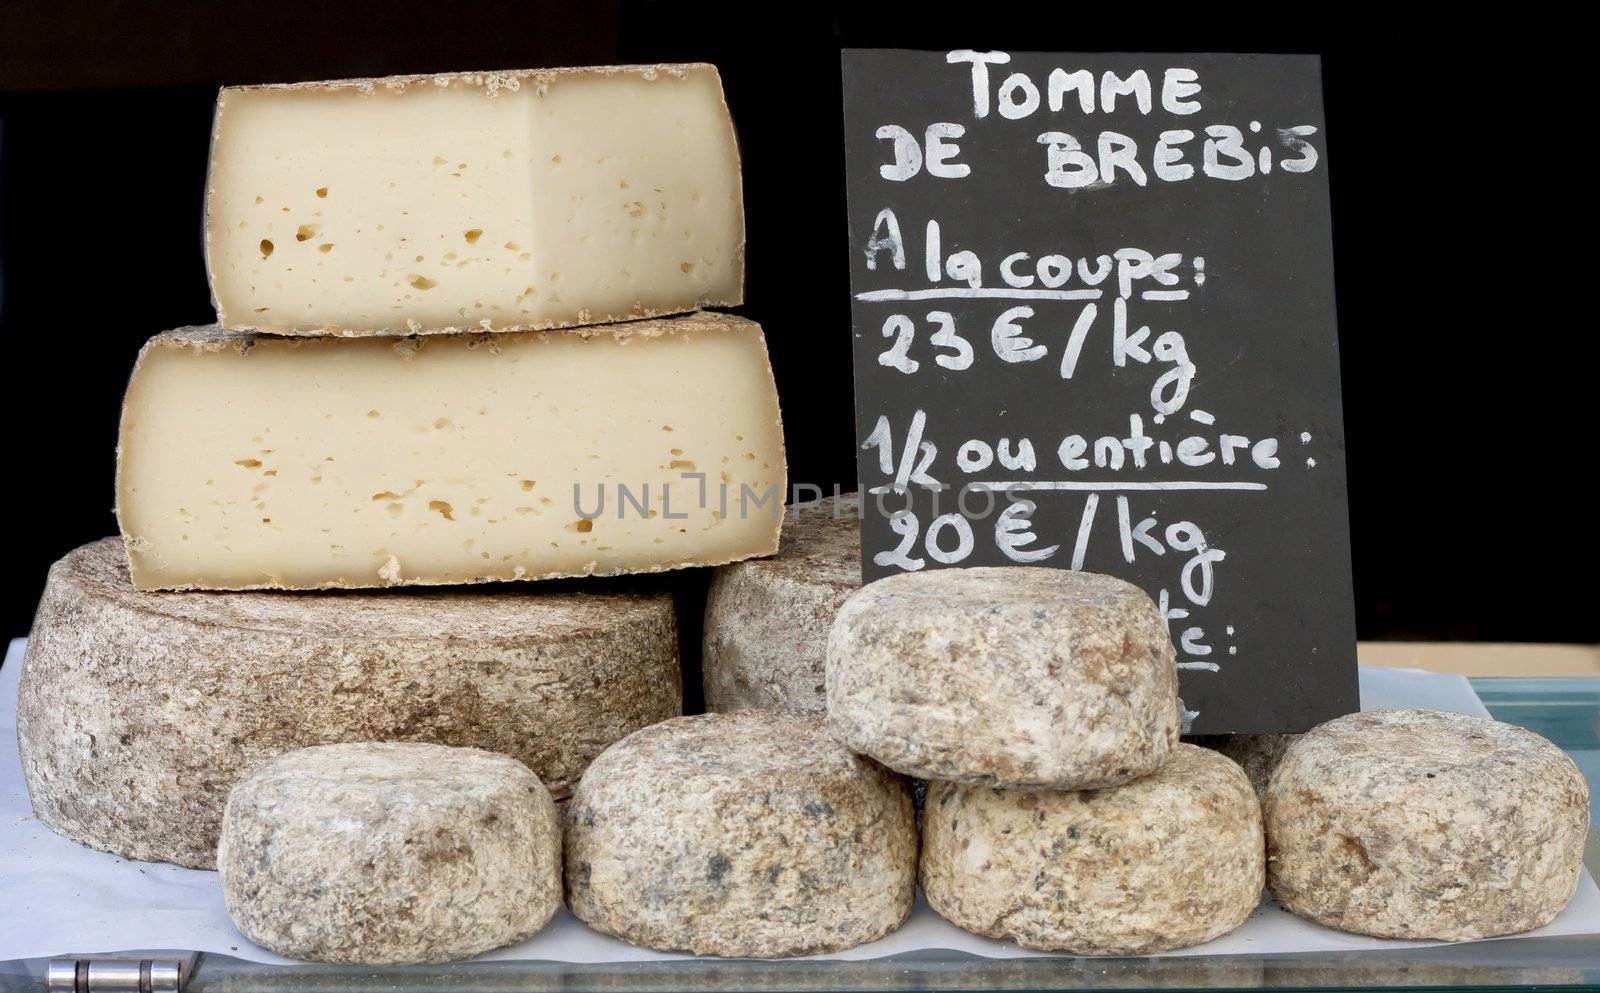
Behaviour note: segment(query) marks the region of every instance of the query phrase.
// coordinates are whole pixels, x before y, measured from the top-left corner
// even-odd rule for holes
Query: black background
[[[990,91],[1014,71],[1043,85],[1055,67],[1148,76],[1156,92],[1148,115],[1124,97],[1110,113],[1041,109],[1021,121],[974,114],[970,66],[948,66],[943,52],[856,49],[844,57],[845,135],[852,291],[930,288],[923,264],[928,221],[939,221],[941,255],[971,250],[981,262],[983,287],[1005,292],[996,267],[1014,251],[1091,258],[1127,247],[1180,257],[1171,279],[1189,298],[1168,303],[1141,299],[1157,282],[1141,281],[1125,304],[1128,332],[1148,326],[1149,362],[1115,366],[1112,345],[1117,275],[1106,275],[1098,302],[945,298],[922,301],[853,301],[858,440],[866,440],[886,417],[896,457],[903,458],[916,411],[924,412],[922,440],[936,446],[927,476],[955,489],[976,480],[1209,481],[1259,484],[1265,491],[1026,492],[1033,552],[1057,548],[1041,565],[1070,568],[1081,521],[1093,505],[1082,568],[1127,579],[1174,610],[1170,628],[1181,664],[1213,664],[1217,669],[1180,671],[1180,698],[1197,734],[1299,732],[1359,708],[1327,170],[1341,136],[1325,127],[1317,57],[1304,55],[1011,53],[1008,65],[989,67]],[[949,554],[962,548],[960,533],[932,525],[941,513],[964,513],[973,539],[961,566],[1011,566],[995,539],[997,513],[1010,499],[961,501],[912,483],[906,497],[863,501],[863,577],[877,580],[904,567],[874,562],[877,553],[899,550],[926,569],[940,568],[928,545]],[[1046,157],[1035,137],[1059,128],[1093,148],[1103,130],[1128,136],[1149,179],[1142,187],[1123,173],[1103,188],[1057,189],[1044,183]],[[1208,125],[1246,126],[1254,119],[1267,136],[1279,127],[1312,126],[1318,165],[1300,174],[1280,167],[1302,153],[1243,133],[1247,157],[1265,145],[1281,165],[1238,182],[1207,178],[1197,164]],[[1068,471],[1056,455],[1061,437],[1124,437],[1137,414],[1146,437],[1175,445],[1186,436],[1207,437],[1213,461],[1202,468],[1163,464],[1153,449],[1144,468],[1126,464]],[[959,160],[971,173],[954,181],[927,173],[889,182],[878,171],[893,153],[876,129],[894,123],[917,134],[934,121],[960,123]],[[970,438],[993,444],[1027,437],[1036,448],[1036,469],[1007,470],[998,460],[972,476],[958,468],[956,452]],[[1167,368],[1154,341],[1170,331],[1180,334],[1195,372],[1187,388],[1163,393],[1178,409],[1160,416],[1152,389]],[[1179,183],[1151,173],[1158,136],[1175,127],[1194,132],[1184,154],[1196,174]],[[988,329],[1022,302],[1019,336],[1044,353],[1035,361],[1002,362],[991,345]],[[1244,452],[1232,467],[1216,456],[1220,431],[1278,440],[1279,467],[1265,470]],[[1191,68],[1201,85],[1193,117],[1165,112],[1158,91],[1167,66]],[[936,362],[929,311],[947,313],[972,352],[970,366],[952,371]],[[1156,539],[1189,521],[1182,543],[1159,556],[1137,540],[1128,562],[1117,536],[1124,506],[1132,526],[1154,519]],[[893,209],[905,244],[904,270],[884,250],[869,271],[866,249],[882,209]],[[911,374],[879,360],[892,343],[881,332],[893,315],[914,322],[907,358],[920,363]],[[1179,581],[1194,564],[1195,528],[1225,559],[1212,565],[1212,580]],[[857,476],[866,488],[893,482],[877,444],[860,452]],[[1070,380],[1060,372],[1068,334],[1082,314],[1092,315]],[[898,510],[911,509],[919,526],[910,547],[888,522]],[[1080,267],[1062,288],[1085,289]],[[1205,280],[1196,283],[1193,257],[1203,255]],[[1215,417],[1211,427],[1189,419],[1201,409]]]
[[[0,0],[0,392],[3,396],[4,635],[24,633],[48,563],[75,545],[112,532],[113,453],[120,396],[136,347],[157,330],[212,318],[200,250],[200,210],[212,103],[217,85],[398,73],[627,61],[708,60],[721,68],[744,154],[749,251],[746,314],[766,324],[784,406],[792,479],[823,484],[854,481],[849,308],[838,51],[841,46],[1069,50],[1321,52],[1330,152],[1358,629],[1363,638],[1600,641],[1594,606],[1594,320],[1585,265],[1556,236],[1586,228],[1593,198],[1573,104],[1591,56],[1566,50],[1559,26],[1530,18],[1410,23],[1320,7],[1317,23],[1294,21],[1291,8],[1177,18],[1143,7],[1086,12],[1084,5],[566,3],[391,0],[154,3]]]

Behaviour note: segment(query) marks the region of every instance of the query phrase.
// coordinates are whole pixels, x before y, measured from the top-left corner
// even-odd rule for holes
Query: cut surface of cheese
[[[684,312],[703,306],[740,304],[743,284],[743,207],[737,145],[715,66],[692,64],[456,74],[222,89],[217,105],[207,196],[207,260],[219,321],[224,327],[287,334],[397,334],[554,328]]]
[[[118,513],[135,585],[142,589],[374,587],[618,574],[717,564],[776,552],[786,482],[783,441],[775,387],[759,325],[733,316],[709,313],[581,331],[408,338],[283,338],[193,328],[159,334],[140,353],[124,404],[118,466]]]

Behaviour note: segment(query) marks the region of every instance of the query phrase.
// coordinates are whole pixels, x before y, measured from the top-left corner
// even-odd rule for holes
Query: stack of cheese
[[[598,757],[574,792],[565,830],[565,882],[570,910],[591,926],[650,947],[742,957],[838,951],[896,930],[909,916],[918,879],[933,909],[963,928],[1035,947],[1084,954],[1146,954],[1203,942],[1237,927],[1256,909],[1266,876],[1261,806],[1242,768],[1219,753],[1178,742],[1177,669],[1165,622],[1149,596],[1115,577],[1043,568],[974,568],[902,574],[859,588],[858,499],[838,496],[793,508],[779,556],[720,568],[708,598],[703,671],[711,715],[680,718],[634,733]],[[910,777],[930,781],[919,840]]]
[[[1111,577],[1034,567],[900,574],[859,589],[854,509],[845,497],[798,509],[783,555],[775,553],[786,478],[777,402],[760,328],[725,314],[654,318],[742,297],[742,217],[735,143],[715,70],[703,65],[402,79],[224,91],[219,102],[208,202],[208,259],[221,325],[160,334],[142,352],[126,397],[119,454],[118,507],[123,536],[77,549],[53,567],[25,657],[18,712],[23,766],[35,812],[59,833],[124,856],[217,867],[227,907],[244,934],[288,956],[354,963],[449,961],[534,934],[565,903],[590,926],[650,947],[746,957],[832,952],[884,936],[908,919],[919,880],[931,907],[961,927],[1034,947],[1092,954],[1145,954],[1205,941],[1241,924],[1267,881],[1288,909],[1339,928],[1408,937],[1477,937],[1543,924],[1572,896],[1587,828],[1587,788],[1572,761],[1535,735],[1477,719],[1413,712],[1343,717],[1256,761],[1271,772],[1263,806],[1240,764],[1179,740],[1175,658],[1160,609],[1136,587]],[[356,593],[326,591],[647,572],[719,564],[706,614],[705,695],[716,713],[683,717],[677,636],[668,592],[583,585]],[[920,837],[910,777],[930,781]]]
[[[606,744],[682,710],[674,614],[669,593],[575,585],[389,594],[243,592],[452,584],[645,572],[723,563],[776,551],[786,478],[778,404],[761,328],[745,319],[695,309],[743,301],[743,216],[738,149],[716,69],[707,64],[416,77],[223,90],[218,101],[207,195],[206,254],[220,324],[159,334],[142,350],[126,396],[118,457],[118,513],[126,551],[111,540],[77,550],[53,567],[28,648],[18,713],[23,762],[35,810],[46,824],[84,843],[131,857],[212,866],[226,791],[259,760],[308,744],[392,740],[478,746],[522,759],[560,799]]]
[[[219,100],[208,195],[208,260],[221,327],[160,335],[144,350],[129,389],[122,433],[118,505],[136,585],[144,589],[365,587],[591,575],[718,563],[774,551],[785,472],[776,398],[760,328],[744,319],[704,313],[660,322],[631,320],[742,301],[742,196],[735,141],[716,72],[710,65],[419,78],[224,91]],[[764,513],[739,513],[745,489],[768,498]]]
[[[722,567],[710,585],[703,663],[707,705],[725,712],[777,707],[823,721],[847,747],[901,773],[929,781],[917,873],[930,906],[963,929],[1037,948],[1084,954],[1143,954],[1204,942],[1240,925],[1256,908],[1264,881],[1282,907],[1323,925],[1381,937],[1456,940],[1519,933],[1548,923],[1571,899],[1579,882],[1588,822],[1589,789],[1571,757],[1530,731],[1484,719],[1425,711],[1388,711],[1340,717],[1304,734],[1214,736],[1197,745],[1179,742],[1174,656],[1160,611],[1142,591],[1111,577],[1036,568],[971,569],[897,575],[859,588],[859,500],[837,496],[793,508],[779,556]],[[892,929],[908,904],[874,909],[876,927]],[[569,888],[581,915],[587,874],[573,882],[569,839]],[[574,823],[568,839],[597,833]],[[595,766],[611,771],[610,751]]]
[[[1217,752],[1180,742],[1175,656],[1161,612],[1141,589],[1113,577],[1034,566],[906,573],[880,580],[853,594],[838,612],[826,647],[827,722],[847,745],[901,772],[929,780],[919,878],[930,905],[965,929],[1034,947],[1088,954],[1147,954],[1207,941],[1239,926],[1256,909],[1265,880],[1265,845],[1259,802],[1242,768]]]

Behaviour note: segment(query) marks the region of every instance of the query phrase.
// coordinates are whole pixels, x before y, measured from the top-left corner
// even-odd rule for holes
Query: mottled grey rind
[[[1294,733],[1254,733],[1185,736],[1184,741],[1215,750],[1235,761],[1243,768],[1259,799],[1264,803],[1267,785],[1271,775],[1289,748],[1301,735]]]
[[[1482,718],[1422,709],[1348,714],[1313,729],[1291,747],[1270,781],[1265,806],[1270,862],[1269,885],[1278,902],[1292,912],[1324,925],[1363,934],[1406,939],[1465,940],[1517,933],[1548,924],[1570,900],[1578,884],[1589,821],[1587,784],[1572,759],[1549,741],[1524,729]]]
[[[715,955],[761,958],[837,951],[888,935],[905,921],[912,908],[918,842],[908,781],[835,742],[821,721],[772,709],[678,718],[635,733],[609,749],[589,767],[566,811],[565,863],[568,904],[577,917],[599,930],[647,947]]]
[[[717,568],[709,590],[705,617],[702,665],[706,709],[716,712],[775,707],[820,716],[826,712],[825,671],[827,637],[838,609],[860,586],[859,496],[850,494],[793,505],[787,511],[777,557],[750,560]]]
[[[1117,785],[1154,771],[1166,760],[1178,738],[1179,721],[1174,653],[1158,608],[1139,588],[1110,576],[1038,567],[984,567],[898,574],[872,583],[850,597],[839,611],[829,637],[826,686],[829,724],[850,747],[906,774],[921,778],[1003,786],[1072,789]]]
[[[669,595],[607,592],[456,591],[355,594],[227,593],[141,593],[132,588],[119,541],[108,539],[77,549],[52,566],[24,657],[18,705],[18,731],[23,769],[35,813],[52,830],[91,847],[131,858],[213,867],[219,825],[228,791],[244,771],[270,756],[309,745],[344,741],[403,740],[474,746],[511,755],[535,770],[558,798],[566,796],[589,761],[614,740],[681,712],[681,688],[673,607]]]
[[[480,750],[424,744],[371,743],[318,746],[281,755],[254,769],[234,789],[226,806],[217,863],[226,907],[239,930],[256,943],[285,956],[313,961],[370,965],[447,962],[524,939],[543,929],[561,903],[560,822],[553,800],[538,778],[517,760]]]
[[[1217,938],[1242,924],[1259,904],[1264,880],[1264,843],[1259,805],[1240,767],[1214,752],[1180,743],[1160,771],[1120,787],[1084,791],[1009,790],[939,782],[930,787],[924,818],[921,882],[930,906],[957,926],[985,936],[1015,941],[1025,947],[1078,954],[1143,955],[1197,944]]]

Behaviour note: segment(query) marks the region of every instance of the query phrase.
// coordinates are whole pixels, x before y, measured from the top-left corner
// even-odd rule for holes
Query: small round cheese
[[[1149,597],[1132,584],[1109,576],[1039,567],[986,567],[900,574],[872,583],[850,597],[839,613],[829,637],[827,665],[828,721],[848,746],[906,774],[922,778],[1005,786],[1074,789],[1118,785],[1154,771],[1166,760],[1178,738],[1179,712],[1174,654],[1161,614]]]
[[[240,931],[253,941],[282,955],[305,960],[368,965],[447,962],[524,939],[542,929],[561,904],[560,825],[554,802],[536,775],[515,759],[475,749],[411,743],[361,743],[313,747],[281,755],[255,768],[235,786],[225,807],[217,865],[227,910]]]
[[[860,585],[859,499],[853,493],[791,506],[783,528],[779,555],[771,558],[749,560],[718,568],[710,586],[705,617],[702,665],[706,708],[717,713],[743,709],[777,708],[821,716],[825,711],[824,675],[827,637],[838,609]]]
[[[108,539],[77,549],[52,566],[24,658],[18,706],[18,733],[23,767],[35,814],[53,830],[86,845],[136,859],[212,868],[221,813],[229,789],[244,771],[265,758],[300,747],[331,742],[401,740],[481,747],[523,760],[559,798],[565,796],[590,760],[615,739],[681,712],[681,692],[674,613],[669,593],[473,589],[374,593],[142,593],[131,587],[120,542]]]
[[[879,938],[899,928],[912,910],[918,841],[908,781],[836,743],[820,720],[771,709],[678,718],[635,733],[607,750],[588,768],[566,811],[565,868],[569,907],[578,918],[604,932],[647,947],[715,955],[762,958],[837,951]]]
[[[1313,729],[1291,747],[1270,780],[1265,805],[1273,894],[1284,908],[1316,922],[1352,932],[1392,938],[1462,940],[1517,933],[1548,924],[1568,902],[1578,885],[1589,820],[1587,783],[1572,759],[1549,741],[1524,729],[1486,719],[1424,709],[1348,714]]]
[[[929,905],[962,929],[1036,949],[1084,954],[1141,955],[1202,943],[1239,927],[1259,904],[1264,880],[1264,844],[1259,806],[1247,779],[1237,764],[1207,749],[1181,743],[1157,772],[1119,787],[1082,791],[1016,790],[940,782],[931,784],[924,816],[921,882]]]

